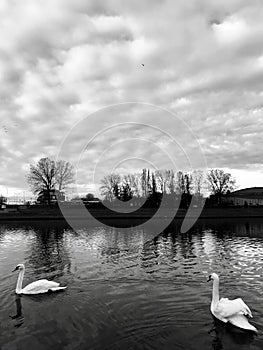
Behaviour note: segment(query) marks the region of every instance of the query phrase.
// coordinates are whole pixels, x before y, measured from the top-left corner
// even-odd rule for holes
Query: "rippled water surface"
[[[34,222],[0,223],[0,309],[0,349],[7,349],[188,349],[263,349],[263,221],[223,221],[200,222],[186,234],[181,234],[177,223],[172,224],[162,233],[153,239],[146,239],[150,232],[143,232],[135,227],[124,232],[121,228],[103,227],[81,227],[75,232],[62,222]],[[233,298],[241,296],[250,307],[254,316],[252,323],[259,329],[259,334],[255,337],[228,329],[220,324],[215,324],[209,310],[212,285],[206,282],[208,275],[212,272],[217,272],[221,277],[220,291],[222,296]],[[61,293],[37,296],[16,296],[14,292],[18,274],[11,272],[18,263],[24,263],[26,267],[24,285],[37,279],[46,278],[55,280],[68,287],[67,291]]]

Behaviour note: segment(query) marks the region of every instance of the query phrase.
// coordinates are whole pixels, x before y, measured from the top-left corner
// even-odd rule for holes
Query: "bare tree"
[[[170,192],[171,194],[175,192],[175,178],[174,171],[172,170],[168,170],[167,175],[167,182],[168,182],[167,186],[169,190],[169,194]]]
[[[165,170],[157,170],[155,173],[155,177],[157,184],[158,188],[159,187],[162,194],[166,193],[166,181],[167,183],[166,175],[167,175]]]
[[[205,179],[204,174],[202,170],[194,170],[192,174],[193,182],[193,191],[195,195],[200,196],[201,196],[202,191],[205,181]]]
[[[184,175],[182,171],[178,171],[176,175],[176,192],[181,195],[181,194],[185,193],[185,186]]]
[[[148,195],[147,177],[147,171],[145,168],[142,170],[141,179],[141,183],[142,197],[146,198]]]
[[[184,173],[181,171],[180,170],[177,174],[177,192],[180,194],[191,194],[193,185],[193,178],[191,174],[189,173]]]
[[[190,173],[186,173],[184,174],[185,192],[186,194],[190,195],[192,191],[192,187],[193,179],[191,174]]]
[[[128,175],[124,175],[122,181],[124,185],[129,185],[132,191],[135,196],[139,196],[140,194],[140,177],[142,177],[138,174],[126,174]]]
[[[236,181],[232,176],[230,173],[227,173],[220,169],[213,169],[208,172],[207,176],[208,184],[213,195],[217,196],[219,200],[219,203],[221,203],[222,196],[228,192],[234,190],[236,186],[235,185]]]
[[[141,193],[141,175],[140,173],[136,173],[135,175],[134,173],[133,181],[133,185],[134,195],[140,197]]]
[[[174,174],[173,170],[156,170],[152,175],[154,178],[155,186],[156,186],[155,190],[157,191],[158,190],[162,193],[173,193],[174,191],[175,184],[174,179]],[[152,185],[152,179],[150,182],[151,187]],[[149,180],[149,176],[148,174],[148,178]]]
[[[109,174],[111,175],[103,176],[105,177],[101,180],[101,184],[100,189],[101,193],[105,198],[107,200],[113,201],[111,200],[113,200],[115,196],[116,188],[119,187],[119,186],[121,182],[121,178],[119,174]]]
[[[152,173],[152,179],[151,192],[153,196],[155,196],[157,192],[157,188],[155,176],[153,172]]]
[[[152,183],[151,178],[150,171],[148,168],[147,175],[147,195],[149,196],[152,192]]]
[[[66,186],[74,181],[74,170],[73,165],[70,164],[70,163],[63,160],[60,160],[55,163],[56,172],[55,175],[56,184],[58,188],[59,192],[60,191],[66,188]]]
[[[28,175],[27,180],[33,192],[36,194],[44,190],[46,193],[49,206],[50,204],[50,194],[51,190],[57,189],[60,191],[64,189],[67,185],[73,181],[74,177],[73,166],[68,162],[61,160],[56,162],[48,158],[41,158],[36,165],[30,165],[30,170]]]
[[[27,180],[34,194],[35,193],[36,194],[44,190],[46,190],[48,202],[49,206],[51,202],[50,199],[50,191],[55,188],[56,181],[55,174],[56,176],[56,171],[55,162],[51,160],[48,158],[41,158],[36,165],[30,165],[30,171],[27,177]]]

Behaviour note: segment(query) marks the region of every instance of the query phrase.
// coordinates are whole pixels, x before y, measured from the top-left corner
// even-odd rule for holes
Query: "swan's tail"
[[[53,287],[49,289],[49,290],[53,292],[65,290],[67,287],[66,286],[64,287]]]
[[[243,315],[235,315],[228,318],[228,321],[235,326],[245,330],[250,331],[257,333],[258,332],[256,328],[248,322],[247,318]]]

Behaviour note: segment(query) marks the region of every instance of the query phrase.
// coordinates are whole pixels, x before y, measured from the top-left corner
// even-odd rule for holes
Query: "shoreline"
[[[171,209],[164,209],[157,214],[155,209],[150,209],[152,208],[141,209],[136,212],[128,213],[116,213],[103,208],[95,208],[93,209],[89,209],[89,213],[97,220],[117,220],[121,219],[130,220],[148,220],[156,213],[156,219],[168,218],[179,219],[184,219],[187,213],[187,209],[179,209],[175,216]],[[199,216],[199,209],[193,209],[188,213],[187,217],[197,217],[201,219],[247,218],[263,218],[263,208],[258,207],[248,208],[242,208],[238,207],[236,208],[204,208]],[[0,221],[29,220],[27,221],[36,220],[66,220],[65,218],[58,208],[42,208],[40,209],[29,209],[17,212],[0,212]],[[92,220],[92,217],[85,216],[84,217],[78,214],[78,208],[70,208],[70,210],[67,217],[73,220],[79,220],[83,219],[88,220]]]

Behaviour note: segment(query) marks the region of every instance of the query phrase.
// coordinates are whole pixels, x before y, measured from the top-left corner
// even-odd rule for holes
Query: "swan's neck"
[[[213,284],[212,297],[212,304],[214,304],[219,302],[219,279],[217,278],[213,280]]]
[[[22,289],[22,284],[25,270],[23,269],[21,270],[20,270],[17,282],[16,289],[16,293],[20,293],[20,292]]]

